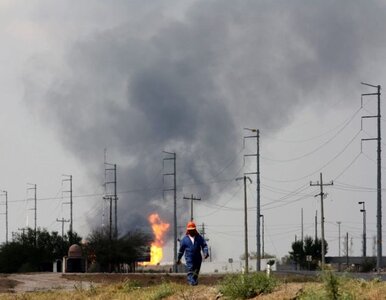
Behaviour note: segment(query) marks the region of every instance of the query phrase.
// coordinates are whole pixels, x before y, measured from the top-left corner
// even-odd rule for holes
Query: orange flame
[[[155,240],[152,242],[151,247],[151,252],[150,254],[151,258],[150,262],[145,262],[141,264],[144,265],[156,265],[162,260],[163,254],[163,250],[162,248],[164,244],[164,240],[163,240],[165,233],[169,230],[170,224],[166,223],[162,220],[160,218],[158,214],[156,213],[152,213],[148,218],[148,220],[151,225]]]

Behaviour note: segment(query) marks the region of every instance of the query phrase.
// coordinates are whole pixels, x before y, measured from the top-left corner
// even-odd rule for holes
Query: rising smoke
[[[336,85],[337,81],[346,90],[358,84],[365,60],[365,55],[380,55],[378,48],[369,46],[375,39],[373,32],[383,32],[385,6],[381,2],[345,1],[234,1],[195,1],[184,13],[184,18],[165,17],[163,13],[169,6],[162,7],[163,11],[143,14],[142,19],[133,11],[124,10],[125,2],[119,2],[116,12],[121,9],[127,12],[127,18],[110,28],[102,29],[79,39],[69,46],[61,64],[51,68],[46,58],[35,59],[26,77],[26,102],[42,116],[58,133],[64,144],[100,182],[103,169],[103,149],[107,146],[112,163],[118,163],[119,191],[141,188],[145,191],[120,194],[119,211],[120,228],[126,228],[146,224],[147,215],[156,209],[164,219],[172,221],[170,197],[162,201],[162,191],[152,187],[162,187],[162,150],[177,152],[178,184],[191,183],[192,190],[185,187],[183,192],[204,194],[208,201],[216,201],[211,195],[213,187],[201,184],[219,173],[226,162],[234,158],[241,147],[242,127],[257,127],[266,132],[275,132],[290,121],[300,105],[309,105],[324,98],[326,89],[333,93],[341,94]],[[234,176],[238,166],[231,165],[222,179]],[[359,18],[367,18],[365,28],[356,25]],[[189,215],[187,211],[179,215],[179,220],[184,223]],[[45,76],[49,77],[48,84],[42,85],[40,81]],[[384,38],[376,42],[385,47]],[[76,6],[79,2],[73,1],[69,6]],[[137,11],[142,12],[140,0]]]

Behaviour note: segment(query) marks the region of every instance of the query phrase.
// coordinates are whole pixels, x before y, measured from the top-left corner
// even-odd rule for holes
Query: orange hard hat
[[[187,230],[196,230],[196,226],[194,222],[188,222],[187,226]]]

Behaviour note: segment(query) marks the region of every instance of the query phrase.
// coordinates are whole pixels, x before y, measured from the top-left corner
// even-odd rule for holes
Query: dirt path
[[[69,280],[63,277],[61,273],[33,273],[29,274],[12,274],[7,277],[8,280],[16,281],[17,285],[12,288],[12,292],[25,292],[45,290],[62,289],[68,290],[72,290],[81,285],[82,288],[88,288],[90,284],[88,281],[84,282]]]

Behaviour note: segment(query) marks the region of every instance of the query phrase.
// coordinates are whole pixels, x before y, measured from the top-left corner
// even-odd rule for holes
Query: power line
[[[358,136],[360,134],[361,130],[359,130],[349,142],[344,146],[342,150],[337,153],[333,158],[319,168],[313,172],[301,177],[294,179],[281,180],[264,177],[262,178],[269,181],[284,183],[282,182],[294,182],[298,181],[303,180],[312,176],[324,169],[324,168],[330,164],[347,150],[347,149],[354,141]]]
[[[338,136],[351,122],[356,115],[361,109],[360,107],[354,114],[342,128],[335,133],[332,137],[322,144],[318,146],[312,150],[304,154],[297,157],[292,158],[288,159],[274,159],[267,157],[262,156],[262,159],[268,160],[270,161],[282,163],[286,162],[290,162],[302,159],[315,153],[322,149]]]
[[[296,140],[287,140],[275,138],[269,136],[263,135],[266,139],[276,140],[280,142],[289,143],[302,143],[317,139],[326,135],[334,131],[342,126],[347,126],[346,122],[347,123],[350,123],[351,121],[362,108],[363,110],[363,107],[361,107],[353,113],[354,114],[349,116],[351,117],[346,118],[343,122],[336,126],[319,135],[314,136],[306,139]]]

